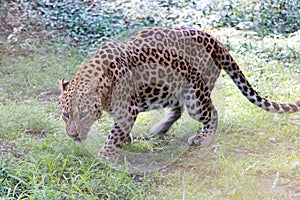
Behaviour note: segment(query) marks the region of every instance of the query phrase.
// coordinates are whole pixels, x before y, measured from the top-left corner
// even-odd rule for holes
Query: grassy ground
[[[0,199],[77,199],[241,199],[300,199],[300,114],[280,115],[265,112],[252,105],[245,99],[227,76],[223,74],[214,94],[214,100],[220,114],[219,128],[214,144],[206,147],[190,148],[183,148],[184,154],[174,161],[169,160],[168,166],[160,169],[135,173],[125,167],[121,170],[94,158],[87,143],[75,143],[66,136],[65,127],[60,117],[60,110],[58,100],[58,80],[62,78],[69,79],[76,71],[85,58],[77,49],[58,44],[52,45],[46,43],[32,44],[21,50],[2,41],[2,48],[0,75]],[[264,96],[280,102],[294,102],[300,98],[300,54],[299,35],[288,38],[257,38],[253,35],[228,29],[211,31],[231,49],[233,55],[255,88]],[[174,126],[169,135],[184,135],[188,132],[195,132],[199,125],[185,114]],[[142,132],[147,134],[153,121],[153,113],[140,115],[134,130],[135,134]],[[153,149],[158,151],[157,145],[151,146],[147,143],[145,148],[141,148],[141,142],[136,141],[134,151],[139,153]],[[105,117],[98,126],[101,132],[107,132],[111,125],[111,119]],[[168,148],[167,144],[159,148]]]

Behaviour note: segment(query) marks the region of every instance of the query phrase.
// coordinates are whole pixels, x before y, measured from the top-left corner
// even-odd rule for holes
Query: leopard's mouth
[[[81,142],[85,140],[86,140],[89,130],[85,130],[87,131],[82,132],[79,134],[75,136],[71,136],[70,134],[70,137],[76,142]]]
[[[76,142],[81,142],[85,140],[87,138],[71,138]]]

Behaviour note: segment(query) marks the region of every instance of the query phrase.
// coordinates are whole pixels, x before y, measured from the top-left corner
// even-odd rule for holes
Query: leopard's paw
[[[97,157],[102,160],[107,160],[111,158],[112,157],[108,154],[107,153],[107,152],[101,150],[101,151],[98,152]]]
[[[188,145],[193,146],[198,146],[202,144],[204,138],[199,135],[195,135],[191,136],[188,140]]]
[[[116,157],[117,157],[120,150],[119,148],[105,148],[105,147],[99,151],[97,156],[98,158],[106,160],[109,159]]]
[[[212,143],[214,137],[212,136],[207,137],[202,135],[195,135],[191,136],[188,140],[188,145],[193,146],[208,145]]]

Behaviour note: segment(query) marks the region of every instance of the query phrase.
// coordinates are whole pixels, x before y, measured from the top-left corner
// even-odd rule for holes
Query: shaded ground
[[[50,91],[47,91],[40,94],[37,98],[38,100],[43,101],[47,101],[58,102],[60,94],[61,94],[60,91],[61,90],[54,90]]]
[[[9,144],[6,143],[4,138],[0,137],[0,155],[2,156],[6,154],[11,154],[15,157],[18,158],[22,156],[22,154],[18,149],[16,146]]]

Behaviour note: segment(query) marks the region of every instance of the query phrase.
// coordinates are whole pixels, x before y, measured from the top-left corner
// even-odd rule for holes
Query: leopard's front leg
[[[98,154],[99,158],[110,158],[116,156],[122,147],[125,142],[131,142],[131,137],[130,132],[133,126],[138,114],[138,105],[136,99],[137,98],[132,98],[135,96],[130,96],[129,98],[128,96],[128,101],[122,101],[112,107],[112,112],[111,112],[114,119],[115,123],[108,136],[107,140],[105,144]]]
[[[133,126],[138,114],[139,110],[139,100],[138,95],[135,89],[135,83],[131,76],[125,76],[117,82],[112,92],[109,112],[114,119],[115,123],[109,135],[105,144],[98,154],[99,158],[110,158],[116,156],[122,147],[125,142],[131,141],[131,137],[130,132]]]
[[[135,117],[134,119],[130,116],[129,115],[126,119],[122,120],[123,122],[115,123],[112,129],[109,134],[104,146],[103,147],[99,152],[98,155],[99,158],[111,158],[117,155],[120,150],[125,142],[131,142],[131,137],[130,132],[134,123]]]

